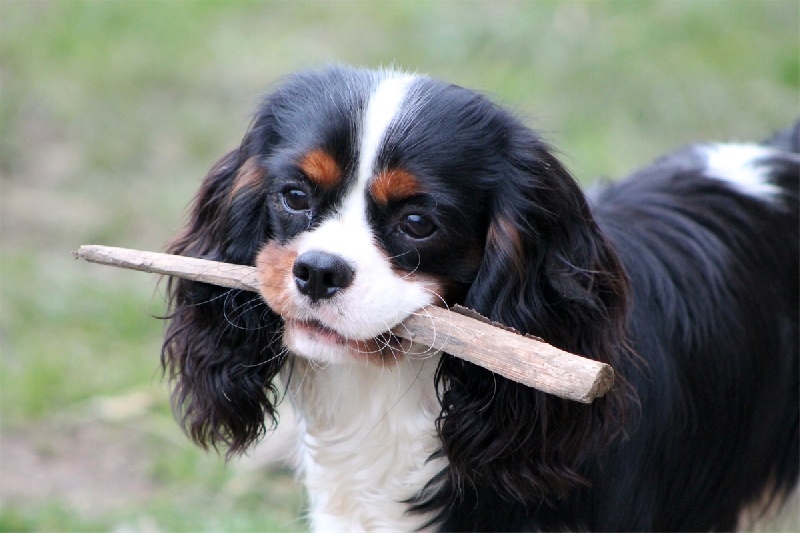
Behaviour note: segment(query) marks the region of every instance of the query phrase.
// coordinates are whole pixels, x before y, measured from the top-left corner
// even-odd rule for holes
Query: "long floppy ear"
[[[540,337],[563,349],[608,363],[618,371],[622,362],[632,357],[626,343],[626,312],[629,289],[627,278],[613,249],[596,224],[580,187],[532,131],[521,127],[511,135],[506,168],[493,188],[483,261],[464,303],[497,322]],[[447,355],[442,361],[437,377],[441,392],[442,410],[438,428],[450,466],[449,481],[456,498],[481,486],[503,491],[503,496],[534,507],[547,500],[565,496],[570,489],[585,483],[580,464],[620,429],[626,405],[635,402],[626,383],[619,377],[611,392],[588,406],[544,394]]]
[[[241,452],[266,432],[265,418],[276,424],[275,406],[279,394],[272,382],[285,360],[280,340],[280,320],[255,293],[226,289],[203,283],[172,279],[168,283],[169,321],[162,350],[162,365],[174,384],[173,407],[187,434],[202,447],[226,445],[229,455]],[[271,235],[264,183],[266,176],[257,156],[249,156],[250,147],[244,142],[242,147],[227,154],[215,164],[205,179],[193,203],[189,223],[167,249],[170,253],[252,266],[259,248]]]

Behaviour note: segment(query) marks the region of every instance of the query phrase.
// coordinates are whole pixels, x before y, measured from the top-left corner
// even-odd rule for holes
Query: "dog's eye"
[[[434,224],[428,217],[418,214],[412,213],[404,216],[399,224],[399,230],[410,237],[416,239],[421,239],[431,236],[436,229]]]
[[[282,194],[282,201],[284,206],[288,211],[295,212],[299,212],[308,211],[310,208],[310,200],[307,193],[299,189],[287,189]]]

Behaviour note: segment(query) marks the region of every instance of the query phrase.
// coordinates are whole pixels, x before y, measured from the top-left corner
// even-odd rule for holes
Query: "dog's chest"
[[[439,413],[433,378],[439,356],[422,359],[402,359],[391,366],[382,367],[362,364],[332,366],[322,369],[303,368],[305,376],[295,393],[295,400],[301,421],[301,450],[303,478],[310,497],[312,528],[316,531],[408,531],[420,528],[431,517],[407,512],[409,505],[407,501],[417,495],[436,474],[446,467],[444,458],[429,459],[440,447],[435,428],[435,420]]]

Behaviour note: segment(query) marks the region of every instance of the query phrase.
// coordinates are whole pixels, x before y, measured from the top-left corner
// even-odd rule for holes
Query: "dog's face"
[[[477,271],[483,254],[486,228],[486,189],[492,184],[493,154],[501,150],[498,124],[490,123],[501,116],[493,106],[473,93],[426,79],[398,73],[351,73],[323,78],[320,88],[290,85],[268,99],[257,119],[269,124],[268,145],[250,158],[238,174],[233,190],[264,188],[272,236],[258,255],[263,298],[284,321],[283,342],[293,353],[325,363],[362,358],[384,361],[403,352],[405,345],[386,332],[425,305],[459,302]]]

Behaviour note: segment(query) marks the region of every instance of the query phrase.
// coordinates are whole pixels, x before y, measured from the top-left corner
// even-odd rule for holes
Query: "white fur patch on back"
[[[742,194],[750,196],[767,201],[774,201],[779,197],[781,190],[779,186],[769,181],[769,165],[762,164],[762,160],[776,154],[775,150],[755,144],[715,144],[704,146],[702,152],[706,159],[706,174],[710,177],[726,182]]]

